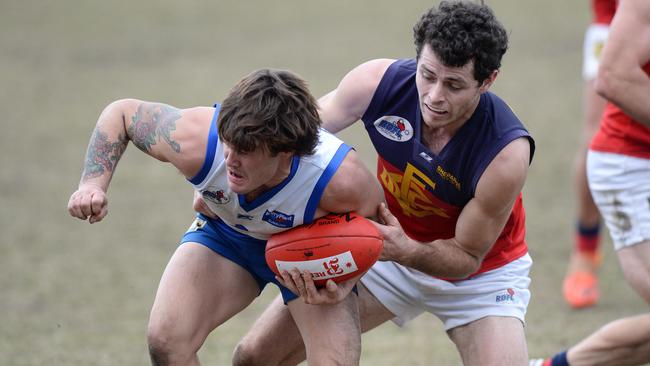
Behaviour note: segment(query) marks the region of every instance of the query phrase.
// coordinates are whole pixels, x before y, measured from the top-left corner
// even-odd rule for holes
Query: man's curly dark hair
[[[489,7],[468,1],[442,1],[437,8],[432,8],[422,16],[414,28],[414,41],[418,60],[424,45],[428,44],[444,65],[451,67],[462,67],[470,61],[474,61],[474,77],[480,84],[490,76],[492,72],[500,68],[502,58],[508,47],[508,35]]]

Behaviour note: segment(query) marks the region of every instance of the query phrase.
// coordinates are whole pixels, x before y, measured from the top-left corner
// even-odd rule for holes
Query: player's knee
[[[174,364],[186,364],[195,356],[200,345],[195,345],[191,338],[183,336],[175,332],[173,328],[150,324],[147,333],[148,348],[152,364],[156,366]]]
[[[246,366],[265,365],[269,365],[269,361],[261,352],[261,348],[253,345],[245,339],[238,343],[233,353],[232,366]]]

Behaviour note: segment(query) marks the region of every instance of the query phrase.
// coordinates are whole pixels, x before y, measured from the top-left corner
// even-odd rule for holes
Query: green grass
[[[348,70],[366,60],[379,57],[412,57],[411,27],[423,11],[435,2],[371,0],[349,2],[271,1],[264,2],[206,1],[32,1],[4,0],[0,6],[0,98],[2,132],[0,139],[0,365],[140,365],[148,363],[145,335],[148,314],[161,272],[192,217],[190,186],[171,167],[157,163],[129,147],[110,189],[110,214],[104,222],[91,226],[67,216],[66,203],[77,184],[88,139],[100,110],[113,99],[129,97],[166,102],[181,107],[210,104],[222,99],[234,82],[257,67],[291,68],[308,80],[315,95],[327,93]],[[574,204],[570,171],[581,125],[581,85],[580,72],[582,35],[589,18],[587,1],[519,1],[489,0],[510,33],[512,43],[494,90],[509,102],[537,139],[537,151],[525,189],[530,251],[535,261],[527,330],[530,355],[545,355],[571,345],[608,320],[648,310],[646,306],[624,283],[609,242],[605,242],[605,261],[602,271],[602,302],[588,311],[571,311],[562,301],[560,289],[572,238]],[[389,323],[364,336],[362,365],[459,365],[457,353],[434,316],[421,316],[402,329]],[[256,303],[211,335],[200,354],[205,364],[228,364],[232,349],[276,290],[268,287]],[[356,146],[369,166],[374,167],[374,155],[361,129],[356,127],[341,136]]]

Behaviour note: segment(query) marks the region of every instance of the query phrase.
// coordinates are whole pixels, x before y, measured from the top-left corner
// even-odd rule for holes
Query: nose
[[[237,166],[238,159],[237,157],[237,153],[228,147],[224,146],[224,158],[227,166]]]
[[[435,103],[440,102],[444,100],[444,89],[442,83],[438,82],[435,82],[431,84],[427,94],[432,104]]]

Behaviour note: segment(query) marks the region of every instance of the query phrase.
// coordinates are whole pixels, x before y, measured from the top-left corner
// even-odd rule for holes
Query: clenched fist
[[[88,219],[90,224],[101,221],[108,214],[108,202],[105,191],[98,186],[90,185],[81,185],[71,196],[68,203],[68,210],[71,216],[84,220]]]

